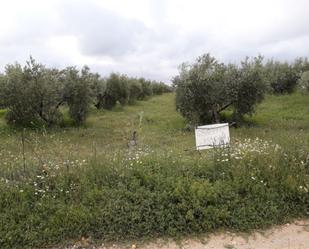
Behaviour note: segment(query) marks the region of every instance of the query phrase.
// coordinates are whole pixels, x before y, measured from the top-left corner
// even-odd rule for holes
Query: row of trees
[[[144,100],[153,95],[171,91],[170,87],[161,82],[150,81],[142,78],[138,79],[119,74],[113,73],[107,78],[101,78],[99,74],[91,72],[87,65],[80,70],[74,67],[68,67],[62,70],[52,68],[48,68],[41,64],[37,63],[32,57],[23,68],[19,63],[7,65],[5,69],[5,74],[0,75],[0,107],[7,109],[6,118],[9,124],[13,124],[21,126],[46,125],[51,126],[59,123],[63,117],[62,106],[68,107],[70,116],[78,126],[84,123],[92,105],[99,109],[112,109],[118,102],[122,105],[133,104],[138,100]]]
[[[309,70],[309,63],[307,59],[298,59],[293,63],[282,63],[271,59],[264,64],[262,55],[251,59],[247,58],[238,65],[221,63],[209,54],[204,55],[199,57],[193,64],[181,64],[179,75],[173,79],[173,83],[176,88],[176,109],[192,124],[216,123],[220,122],[220,113],[228,108],[233,111],[232,117],[234,121],[241,122],[245,114],[251,115],[254,111],[256,104],[262,101],[266,92],[275,94],[292,93],[296,88],[298,84],[304,89],[309,89]]]
[[[291,93],[294,92],[298,85],[303,90],[303,82],[299,80],[302,78],[302,74],[306,73],[309,69],[309,61],[305,58],[297,58],[294,62],[290,63],[286,62],[283,63],[279,61],[269,60],[265,63],[263,65],[262,75],[264,83],[267,85],[267,88],[270,93],[279,94]]]

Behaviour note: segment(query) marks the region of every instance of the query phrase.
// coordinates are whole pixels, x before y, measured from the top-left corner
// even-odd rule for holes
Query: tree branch
[[[217,112],[219,113],[227,108],[233,104],[233,102],[231,102],[227,104],[220,108]]]
[[[55,109],[57,109],[61,106],[59,105],[62,105],[64,101],[60,101],[56,106]]]

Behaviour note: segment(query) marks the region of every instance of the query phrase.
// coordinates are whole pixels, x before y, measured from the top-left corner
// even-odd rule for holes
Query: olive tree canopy
[[[265,85],[262,79],[262,57],[257,57],[250,60],[247,58],[238,65],[231,64],[225,65],[219,62],[208,53],[197,58],[195,62],[191,64],[181,64],[179,75],[173,79],[173,83],[176,88],[176,108],[191,124],[196,124],[220,122],[220,113],[229,107],[233,110],[233,116],[235,120],[241,120],[244,114],[253,114],[255,105],[263,99],[265,90]]]

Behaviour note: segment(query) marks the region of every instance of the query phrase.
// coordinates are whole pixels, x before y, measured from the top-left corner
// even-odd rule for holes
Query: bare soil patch
[[[167,240],[159,239],[149,242],[143,242],[135,241],[129,244],[115,244],[96,246],[91,245],[90,241],[84,238],[73,246],[65,248],[67,249],[80,249],[84,248],[95,249],[168,249],[309,249],[309,220],[298,220],[291,224],[287,224],[280,226],[276,226],[270,229],[263,231],[259,231],[249,234],[239,234],[228,232],[223,232],[211,234],[207,236],[196,238],[184,238],[183,240],[177,241],[171,239]]]

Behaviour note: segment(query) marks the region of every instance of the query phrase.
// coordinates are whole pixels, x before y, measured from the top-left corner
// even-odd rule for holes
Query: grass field
[[[32,130],[24,131],[24,147],[22,143],[22,132],[13,130],[5,125],[4,118],[5,111],[0,111],[0,224],[0,248],[21,248],[45,246],[89,236],[94,240],[120,240],[141,237],[173,236],[191,233],[202,233],[219,229],[247,230],[266,227],[272,224],[281,223],[296,217],[309,216],[309,97],[296,93],[292,95],[268,96],[264,102],[258,106],[256,114],[251,117],[246,117],[246,125],[241,128],[231,128],[231,148],[204,151],[200,154],[194,151],[194,132],[185,130],[186,122],[175,110],[173,94],[166,94],[143,101],[133,106],[117,107],[111,111],[100,111],[93,109],[85,127],[81,128],[70,127],[36,131]],[[134,130],[137,130],[138,146],[129,150],[127,145]]]

